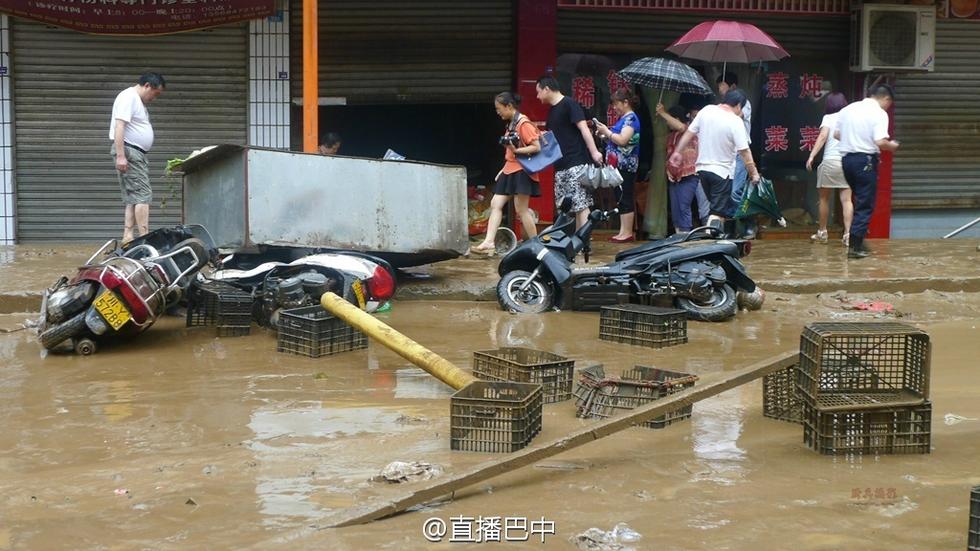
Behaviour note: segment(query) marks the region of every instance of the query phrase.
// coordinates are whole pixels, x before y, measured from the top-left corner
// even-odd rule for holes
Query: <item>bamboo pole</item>
[[[798,353],[794,351],[772,356],[735,372],[722,373],[702,386],[697,386],[635,409],[627,415],[604,420],[538,447],[527,448],[501,459],[493,459],[474,466],[445,480],[432,483],[428,486],[393,498],[383,499],[344,511],[326,520],[326,525],[318,528],[332,528],[362,524],[400,513],[412,507],[452,493],[462,488],[517,469],[610,435],[674,411],[793,365],[798,361]]]
[[[429,350],[346,301],[333,293],[329,292],[321,296],[321,307],[382,344],[451,387],[458,390],[477,380],[476,378]]]

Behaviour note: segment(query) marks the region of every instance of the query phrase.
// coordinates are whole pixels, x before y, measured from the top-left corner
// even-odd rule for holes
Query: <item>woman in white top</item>
[[[806,169],[812,170],[813,161],[825,144],[823,159],[818,168],[817,183],[819,194],[819,228],[815,234],[810,237],[811,241],[825,244],[828,240],[827,226],[829,215],[829,207],[834,189],[839,189],[843,215],[844,232],[842,239],[844,246],[848,246],[850,228],[853,216],[853,207],[851,190],[846,181],[843,173],[839,148],[839,141],[833,136],[840,110],[848,104],[846,98],[842,93],[836,92],[827,96],[825,104],[825,115],[821,123],[819,136],[806,163]]]

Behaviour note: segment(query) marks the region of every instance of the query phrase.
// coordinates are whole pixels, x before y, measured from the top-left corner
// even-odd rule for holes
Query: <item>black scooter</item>
[[[498,268],[501,278],[497,286],[498,301],[503,309],[521,313],[540,313],[551,309],[598,310],[603,306],[620,303],[671,304],[684,310],[691,319],[721,322],[734,316],[737,310],[737,290],[751,294],[757,289],[739,259],[751,252],[751,242],[742,240],[723,240],[719,230],[712,226],[699,227],[687,233],[644,244],[619,253],[612,264],[593,267],[574,267],[574,260],[579,252],[585,252],[587,263],[590,237],[594,224],[608,219],[615,211],[592,211],[587,222],[576,231],[574,217],[569,214],[571,203],[565,200],[554,223],[534,238],[526,241],[502,258]]]

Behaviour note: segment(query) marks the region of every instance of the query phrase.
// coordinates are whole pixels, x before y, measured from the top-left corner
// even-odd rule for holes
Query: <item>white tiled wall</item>
[[[12,147],[13,143],[12,108],[10,74],[10,32],[9,19],[7,15],[0,15],[0,245],[14,244],[15,234],[15,209]]]
[[[290,148],[289,57],[289,22],[288,1],[280,0],[276,15],[260,20],[253,20],[250,24],[250,40],[249,141],[250,145],[286,149]]]

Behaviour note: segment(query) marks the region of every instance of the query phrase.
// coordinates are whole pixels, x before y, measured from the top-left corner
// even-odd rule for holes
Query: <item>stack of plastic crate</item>
[[[910,325],[892,322],[842,322],[838,323],[814,323],[807,326],[801,335],[800,354],[796,388],[801,401],[805,444],[824,455],[929,453],[931,432],[931,404],[928,400],[931,350],[929,337],[926,333]]]

